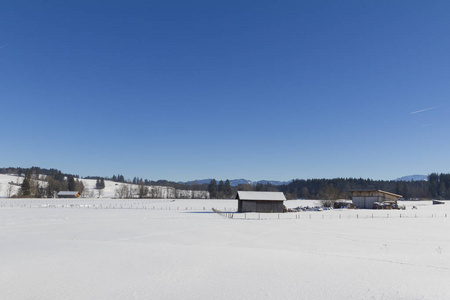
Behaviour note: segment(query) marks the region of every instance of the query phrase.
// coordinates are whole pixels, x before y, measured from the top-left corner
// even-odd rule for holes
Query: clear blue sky
[[[168,179],[176,181],[209,178],[223,179],[246,178],[251,180],[272,179],[355,177],[389,179],[411,174],[428,174],[432,172],[450,172],[450,54],[450,1],[132,1],[7,1],[0,2],[0,90],[1,166],[57,168],[73,174],[110,176],[119,173],[128,178]]]

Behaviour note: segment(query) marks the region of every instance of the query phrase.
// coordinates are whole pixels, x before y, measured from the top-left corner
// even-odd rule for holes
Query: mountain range
[[[253,181],[245,179],[232,179],[234,180],[230,180],[230,185],[233,186],[237,186],[243,184],[245,184],[256,185],[260,183],[264,185],[268,184],[269,183],[276,186],[289,184],[289,183],[294,180],[286,181],[263,180],[257,181]],[[427,180],[429,176],[425,175],[408,175],[406,176],[400,177],[396,179],[393,180],[395,181],[418,181]],[[196,180],[185,182],[179,182],[177,183],[189,185],[202,184],[208,184],[210,183],[212,179],[202,179],[200,180]]]
[[[253,181],[245,179],[232,179],[234,180],[229,180],[231,186],[237,186],[243,184],[248,184],[255,185],[259,183],[265,185],[269,183],[273,185],[282,185],[287,184],[291,181],[279,181],[267,180]],[[185,182],[179,182],[177,183],[189,185],[202,184],[208,184],[210,183],[212,179],[203,179],[201,180],[197,180]]]
[[[395,179],[395,181],[417,181],[428,180],[428,176],[426,175],[407,175],[409,176],[405,176]]]

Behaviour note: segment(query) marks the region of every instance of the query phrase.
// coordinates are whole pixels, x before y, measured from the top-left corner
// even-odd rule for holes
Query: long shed
[[[58,198],[76,198],[80,197],[80,193],[77,191],[60,191],[57,195]]]
[[[286,199],[282,192],[272,192],[250,191],[238,191],[236,197],[234,198],[238,200],[238,212],[252,212],[275,213],[279,213],[283,212],[284,208],[284,202]]]
[[[397,204],[397,200],[403,196],[396,194],[380,190],[370,190],[364,189],[366,190],[351,190],[352,199],[353,203],[356,208],[366,209],[370,209],[374,208],[374,203],[381,203],[385,201],[389,201]]]

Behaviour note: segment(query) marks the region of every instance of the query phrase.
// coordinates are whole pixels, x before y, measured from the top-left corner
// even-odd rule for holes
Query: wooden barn
[[[76,198],[80,197],[80,193],[76,191],[60,191],[57,195],[58,198]]]
[[[365,209],[370,209],[374,208],[375,204],[378,203],[388,202],[396,204],[398,199],[403,196],[392,193],[380,190],[351,190],[353,204],[356,208]]]
[[[239,200],[238,201],[238,212],[244,213],[245,212],[251,212],[274,213],[282,213],[284,209],[284,202],[286,199],[282,192],[270,192],[242,191],[238,191],[235,199]]]

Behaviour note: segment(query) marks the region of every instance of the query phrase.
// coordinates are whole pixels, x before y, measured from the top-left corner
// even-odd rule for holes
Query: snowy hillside
[[[105,180],[105,188],[100,190],[96,189],[96,179],[79,179],[82,181],[85,188],[82,195],[83,197],[98,198],[112,198],[119,197],[118,192],[125,187],[128,192],[127,194],[132,194],[136,196],[138,193],[139,186],[137,185],[126,183],[119,183],[107,180]],[[171,187],[161,186],[148,186],[149,192],[149,197],[156,198],[209,198],[209,192],[203,191],[177,190]],[[17,194],[23,181],[23,177],[19,177],[15,175],[10,175],[0,174],[0,198],[10,197],[11,196]],[[38,181],[40,186],[46,186],[45,176],[40,175]],[[37,178],[32,179],[36,180]]]
[[[18,193],[21,183],[22,185],[23,177],[21,177],[10,175],[0,174],[0,198],[9,197]]]

